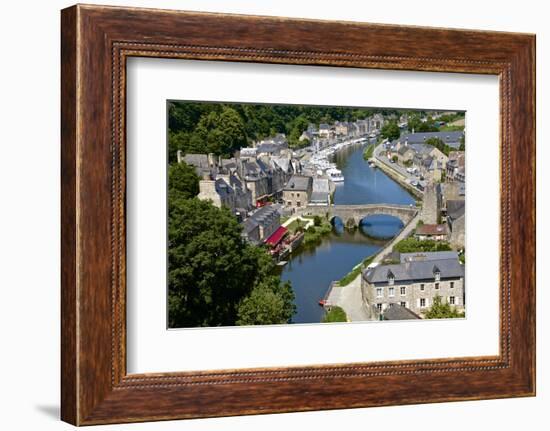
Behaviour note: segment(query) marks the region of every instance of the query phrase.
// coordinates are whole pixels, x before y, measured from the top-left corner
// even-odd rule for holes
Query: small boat
[[[334,182],[342,182],[344,181],[344,177],[339,169],[333,168],[329,169],[327,169],[326,174],[330,177],[328,178]]]
[[[318,301],[319,305],[323,307],[326,305],[327,301],[324,299],[322,299]]]

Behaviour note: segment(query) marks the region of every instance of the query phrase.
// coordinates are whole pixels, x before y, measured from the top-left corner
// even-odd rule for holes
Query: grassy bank
[[[321,241],[322,237],[328,234],[332,231],[332,225],[328,222],[324,221],[318,226],[311,226],[305,231],[304,242],[305,245],[315,244]]]
[[[363,156],[364,160],[368,160],[373,157],[374,150],[375,146],[374,144],[369,144],[365,149],[363,153]]]
[[[347,274],[341,279],[340,279],[339,283],[341,286],[345,286],[352,282],[361,272],[363,268],[367,267],[373,260],[376,255],[376,253],[372,255],[363,260],[362,262],[357,265]]]

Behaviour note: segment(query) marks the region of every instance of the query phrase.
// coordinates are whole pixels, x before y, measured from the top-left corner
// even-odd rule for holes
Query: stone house
[[[196,196],[201,200],[210,200],[214,206],[219,208],[224,207],[228,208],[232,213],[241,217],[245,217],[247,211],[251,209],[251,193],[238,178],[233,174],[219,174],[215,177],[206,174],[199,182],[199,194]]]
[[[421,240],[426,240],[443,241],[447,240],[447,226],[444,224],[424,224],[417,227],[414,235],[416,239]]]
[[[398,162],[403,165],[411,161],[412,161],[416,154],[416,152],[413,147],[412,147],[407,144],[403,144],[405,145],[400,145],[397,151]]]
[[[293,212],[298,209],[305,208],[308,204],[311,197],[313,180],[311,176],[293,175],[283,190],[283,200],[285,207]]]
[[[460,264],[458,257],[439,259],[429,253],[424,253],[425,257],[423,260],[410,260],[397,264],[381,265],[365,269],[362,273],[361,282],[362,298],[373,320],[378,320],[383,313],[395,303],[422,317],[432,305],[436,296],[441,297],[443,302],[447,302],[459,311],[464,311],[464,266]]]
[[[243,229],[243,236],[251,243],[257,245],[269,238],[280,226],[281,206],[277,204],[263,206],[258,209],[252,214],[242,223]]]
[[[449,182],[455,182],[455,181],[463,183],[465,182],[465,151],[454,151],[449,153],[449,159],[446,166],[446,181]]]

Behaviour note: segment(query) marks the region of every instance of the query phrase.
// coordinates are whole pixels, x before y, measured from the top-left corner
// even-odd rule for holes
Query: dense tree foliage
[[[397,121],[393,120],[390,120],[384,124],[381,130],[381,136],[386,139],[390,141],[394,141],[400,137],[401,132],[398,126]]]
[[[425,313],[425,319],[458,318],[466,317],[464,312],[460,312],[453,306],[451,306],[448,302],[443,303],[441,296],[435,296],[434,298],[432,307]]]
[[[445,144],[444,141],[437,137],[431,137],[425,141],[425,143],[433,146],[440,150],[442,153],[448,156],[451,150],[453,152],[453,148]]]
[[[168,247],[169,321],[170,327],[220,326],[240,324],[264,324],[288,322],[294,312],[293,291],[288,283],[281,283],[279,277],[273,275],[274,263],[263,249],[250,245],[243,239],[241,226],[227,209],[214,207],[210,202],[180,198],[169,199]]]
[[[307,141],[298,140],[310,123],[317,125],[321,123],[332,123],[336,121],[353,121],[371,116],[375,111],[368,109],[341,107],[327,107],[292,105],[272,105],[217,103],[187,102],[171,101],[168,105],[169,149],[169,162],[175,162],[177,150],[181,150],[185,153],[214,153],[218,155],[229,156],[236,150],[255,140],[260,140],[282,132],[286,135],[290,146],[294,148],[307,145]],[[398,113],[394,110],[376,110],[385,115]]]
[[[188,199],[196,196],[199,192],[199,178],[194,169],[194,168],[184,163],[176,163],[169,166],[168,171],[169,193],[169,200],[173,200],[179,198]]]

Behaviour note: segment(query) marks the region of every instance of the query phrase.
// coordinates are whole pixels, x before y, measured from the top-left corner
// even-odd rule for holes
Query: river
[[[380,250],[387,239],[392,237],[402,229],[403,225],[399,219],[382,215],[369,217],[363,220],[358,230],[353,233],[344,230],[341,220],[335,220],[333,231],[322,239],[321,243],[315,247],[302,247],[300,251],[293,255],[289,261],[282,269],[281,278],[292,283],[295,296],[296,313],[292,319],[292,323],[320,323],[325,311],[318,303],[324,296],[331,282],[340,279],[365,258]],[[334,161],[342,172],[346,181],[337,185],[334,197],[334,204],[360,204],[373,203],[414,204],[415,200],[408,192],[392,179],[378,169],[370,167],[363,158],[364,145],[341,150],[334,157]]]

